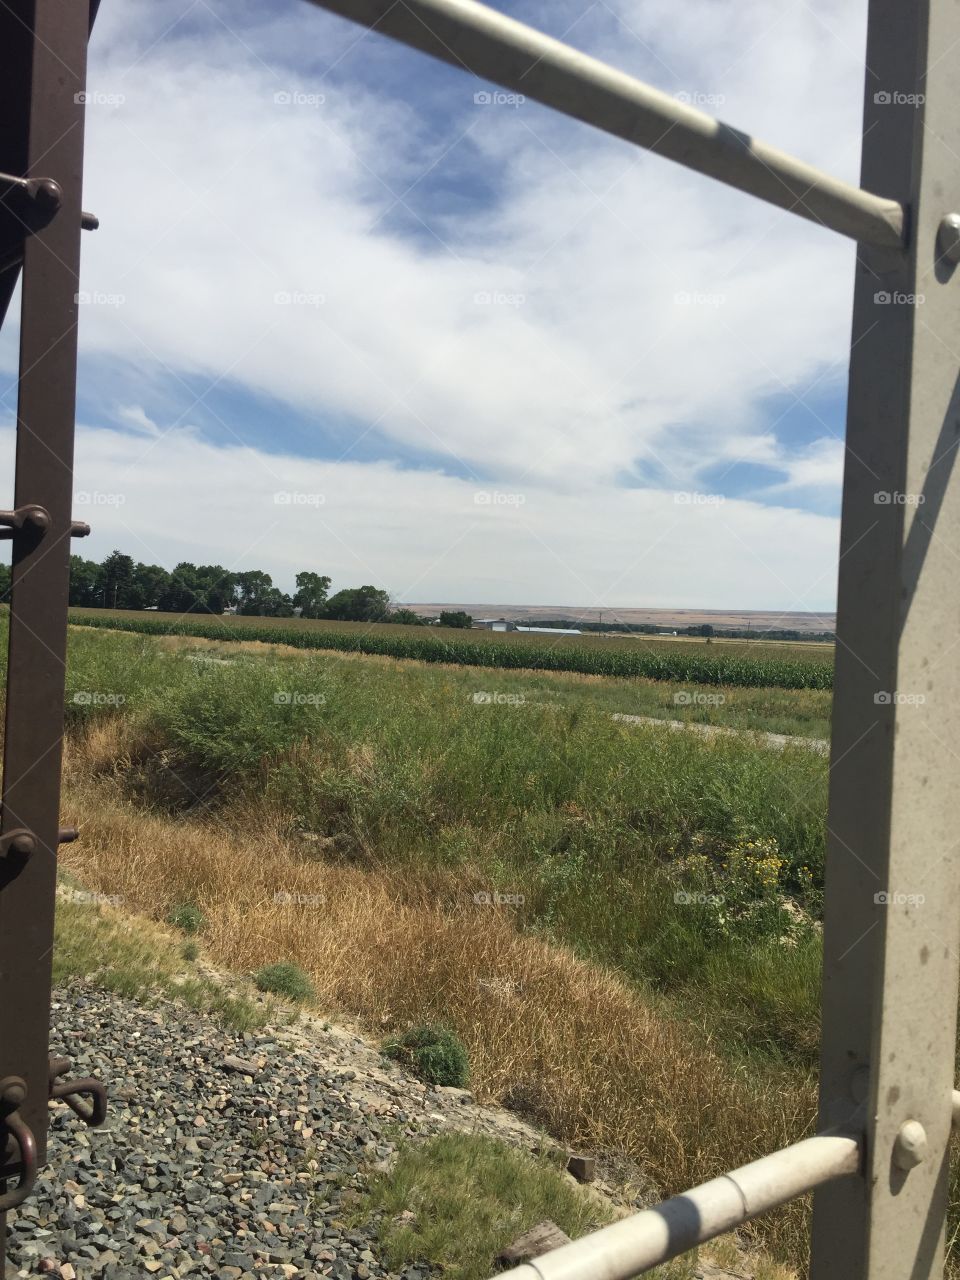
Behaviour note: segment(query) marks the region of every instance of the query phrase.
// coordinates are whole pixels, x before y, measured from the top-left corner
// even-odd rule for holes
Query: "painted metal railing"
[[[858,241],[844,479],[825,908],[822,1059],[818,1134],[516,1269],[513,1280],[623,1280],[816,1188],[811,1274],[817,1280],[917,1280],[942,1274],[950,1133],[958,1098],[953,1088],[960,935],[960,791],[955,780],[960,754],[951,744],[960,705],[956,588],[960,556],[960,487],[952,472],[960,434],[960,227],[960,54],[960,8],[950,0],[870,0],[860,188],[851,187],[475,0],[311,0],[323,8]]]

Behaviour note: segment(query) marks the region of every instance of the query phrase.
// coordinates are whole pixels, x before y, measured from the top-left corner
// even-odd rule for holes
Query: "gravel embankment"
[[[30,1200],[9,1219],[8,1276],[48,1275],[66,1280],[177,1280],[185,1276],[235,1280],[329,1276],[334,1280],[387,1280],[390,1274],[377,1256],[374,1222],[351,1228],[343,1197],[363,1185],[366,1173],[391,1157],[401,1136],[432,1133],[448,1127],[479,1129],[533,1148],[539,1137],[513,1115],[477,1106],[465,1091],[432,1089],[386,1064],[369,1044],[341,1028],[326,1029],[317,1021],[241,1034],[229,1032],[209,1017],[164,1000],[149,1006],[81,985],[54,993],[51,1051],[71,1058],[74,1076],[97,1075],[109,1085],[110,1107],[105,1127],[90,1131],[61,1103],[51,1113],[49,1161]],[[410,1266],[402,1280],[423,1280],[426,1271]]]

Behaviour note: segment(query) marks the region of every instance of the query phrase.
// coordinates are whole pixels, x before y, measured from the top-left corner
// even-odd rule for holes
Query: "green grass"
[[[372,1179],[368,1192],[355,1212],[358,1222],[378,1216],[381,1250],[388,1266],[394,1273],[411,1264],[425,1262],[442,1270],[447,1280],[484,1280],[495,1271],[496,1254],[533,1225],[550,1218],[573,1239],[610,1221],[601,1204],[572,1185],[549,1156],[533,1157],[488,1137],[468,1134],[447,1134],[402,1147],[391,1170]],[[406,1211],[414,1215],[413,1220],[395,1220]]]
[[[819,938],[812,928],[798,928],[778,905],[785,894],[815,917],[822,881],[828,761],[801,746],[774,751],[744,735],[712,738],[611,721],[609,713],[577,696],[567,702],[543,697],[542,681],[572,681],[571,677],[543,676],[524,702],[522,673],[500,673],[483,683],[502,700],[476,702],[478,672],[319,654],[248,653],[234,645],[234,662],[196,661],[198,655],[152,637],[74,629],[70,637],[69,689],[122,694],[123,700],[68,701],[75,730],[104,716],[124,716],[131,759],[121,771],[128,792],[174,811],[196,807],[268,813],[292,836],[303,830],[322,840],[326,855],[366,865],[409,869],[415,884],[430,876],[443,907],[513,911],[519,928],[543,932],[682,1006],[735,1054],[812,1064],[818,1031]],[[472,906],[474,892],[494,891],[521,900],[506,907]],[[687,892],[724,897],[723,908],[675,900]],[[773,859],[774,885],[765,883],[760,848]],[[821,696],[778,690],[773,698]]]
[[[255,975],[255,984],[260,991],[278,995],[297,1002],[312,999],[316,993],[307,975],[298,967],[289,963],[279,962],[261,968]]]
[[[758,642],[724,643],[657,641],[647,637],[553,636],[435,628],[415,628],[386,623],[368,624],[302,620],[167,614],[148,612],[73,609],[70,615],[73,624],[126,630],[151,635],[192,635],[224,640],[258,640],[304,648],[362,652],[430,662],[513,669],[567,671],[621,677],[641,677],[709,685],[827,689],[833,685],[832,647],[809,645],[764,645]]]
[[[382,1048],[386,1056],[402,1063],[422,1080],[429,1084],[465,1088],[469,1081],[469,1061],[466,1048],[455,1032],[443,1026],[423,1026],[410,1029],[399,1037],[388,1040]]]

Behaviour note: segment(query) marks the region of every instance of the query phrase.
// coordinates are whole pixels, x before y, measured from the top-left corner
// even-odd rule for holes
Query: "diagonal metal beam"
[[[312,0],[312,3],[625,140],[844,235],[871,244],[901,248],[905,237],[905,214],[902,204],[847,184],[557,40],[473,0]]]

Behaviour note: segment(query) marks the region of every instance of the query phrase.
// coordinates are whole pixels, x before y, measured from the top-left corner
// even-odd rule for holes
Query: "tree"
[[[79,607],[89,607],[102,606],[103,601],[99,593],[100,567],[95,561],[85,559],[78,555],[71,555],[69,575],[69,605]]]
[[[458,628],[471,628],[473,620],[471,615],[463,611],[441,611],[439,618],[439,625],[447,627]]]
[[[263,571],[253,570],[235,574],[234,597],[239,614],[264,616],[265,603],[270,592],[274,590],[271,576]]]
[[[330,576],[320,575],[312,572],[304,571],[296,575],[296,592],[293,598],[293,605],[301,609],[301,616],[305,618],[318,618],[323,616],[323,608],[326,602],[331,581]]]
[[[389,594],[368,584],[357,588],[342,590],[330,598],[324,607],[322,616],[330,619],[367,622],[376,622],[386,620],[389,612]]]
[[[424,620],[410,609],[403,608],[393,612],[389,617],[390,622],[399,624],[420,626],[425,625]]]
[[[8,602],[11,583],[11,568],[8,564],[0,563],[0,602]]]
[[[157,607],[170,579],[169,573],[162,567],[138,562],[134,569],[132,593],[137,602],[131,607],[141,609]]]
[[[98,580],[98,593],[104,607],[114,609],[126,609],[138,607],[134,585],[134,563],[133,558],[115,549],[103,562],[99,569]]]

